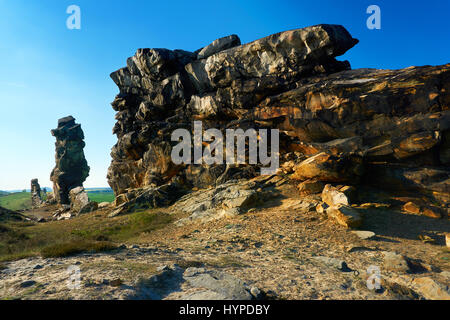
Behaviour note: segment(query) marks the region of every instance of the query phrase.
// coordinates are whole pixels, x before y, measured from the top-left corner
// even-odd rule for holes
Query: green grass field
[[[16,193],[12,193],[8,195],[2,196],[0,198],[0,206],[11,210],[18,210],[27,209],[31,208],[31,196],[30,192],[20,192]]]
[[[12,210],[22,210],[31,208],[31,192],[19,192],[17,193],[13,193],[6,195],[0,196],[0,206]],[[94,190],[87,190],[88,196],[91,201],[94,201],[99,203],[104,202],[110,202],[114,201],[115,197],[113,192],[108,190],[101,189],[97,190],[93,189]]]
[[[106,218],[106,213],[100,214],[85,214],[69,220],[51,221],[46,223],[24,222],[15,222],[7,221],[0,224],[0,262],[19,259],[26,257],[40,255],[46,257],[58,257],[72,255],[80,252],[91,251],[97,252],[112,249],[118,244],[126,242],[138,243],[150,233],[166,226],[173,221],[174,217],[162,210],[152,209],[138,211],[127,215],[110,218]]]
[[[92,191],[88,190],[88,196],[91,201],[94,201],[99,203],[104,202],[110,202],[114,201],[115,197],[113,192],[111,191]]]

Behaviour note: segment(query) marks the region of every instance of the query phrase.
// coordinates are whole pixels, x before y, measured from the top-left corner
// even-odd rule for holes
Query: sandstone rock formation
[[[32,206],[33,208],[38,207],[42,204],[41,189],[37,179],[32,179],[31,182],[31,196]]]
[[[330,218],[335,220],[338,223],[346,227],[354,228],[359,227],[362,223],[363,219],[360,212],[350,206],[351,204],[355,203],[356,197],[356,191],[354,187],[346,186],[342,186],[338,188],[328,184],[323,188],[321,196],[324,203],[319,209],[319,211],[324,210]]]
[[[50,192],[46,194],[45,206],[46,205],[52,205],[57,203],[56,198],[55,200],[54,192]]]
[[[76,214],[76,215],[93,211],[97,210],[98,206],[98,203],[91,201],[89,201],[88,195],[84,188],[82,187],[78,187],[71,189],[69,193],[70,205],[71,205],[70,209],[72,213]]]
[[[89,174],[89,167],[85,158],[83,149],[85,145],[83,132],[80,124],[76,124],[72,115],[58,120],[58,127],[50,132],[56,139],[55,147],[56,151],[55,158],[56,165],[51,174],[50,179],[53,183],[53,191],[55,198],[59,204],[70,204],[69,193],[71,189],[81,186]]]
[[[185,128],[192,132],[194,120],[202,120],[203,129],[216,128],[224,132],[226,128],[280,129],[280,170],[298,184],[302,193],[318,193],[325,184],[370,185],[398,193],[420,193],[445,209],[450,203],[449,145],[450,141],[450,64],[441,66],[412,67],[400,70],[350,69],[350,63],[335,60],[358,43],[341,25],[319,25],[311,27],[283,32],[242,45],[235,35],[220,39],[194,53],[181,50],[153,49],[139,49],[134,56],[127,60],[127,66],[110,75],[121,91],[112,103],[117,122],[113,130],[119,140],[111,151],[112,160],[108,173],[108,181],[117,196],[173,183],[189,188],[193,186],[200,188],[215,186],[232,179],[250,178],[260,173],[256,165],[175,165],[170,158],[172,148],[171,133],[177,128]],[[330,214],[338,219],[345,218],[360,220],[350,207],[332,207]],[[345,225],[349,220],[341,219]]]
[[[209,46],[199,50],[199,54],[178,50],[172,51],[164,49],[139,49],[134,56],[128,59],[127,66],[110,75],[119,87],[120,93],[111,105],[117,112],[117,122],[113,131],[120,139],[111,152],[113,160],[108,173],[108,181],[117,195],[124,193],[126,189],[166,183],[176,175],[199,187],[214,184],[216,179],[225,172],[226,167],[222,165],[207,167],[189,166],[184,168],[173,164],[170,158],[171,144],[170,135],[173,130],[180,127],[191,129],[193,119],[210,118],[204,124],[205,128],[216,127],[223,129],[234,123],[236,127],[262,127],[253,121],[249,122],[245,115],[267,96],[277,94],[295,86],[296,80],[312,75],[348,69],[350,64],[336,61],[334,57],[343,53],[357,43],[343,27],[323,25],[273,35],[242,46],[236,46],[240,41],[233,36],[218,40]]]

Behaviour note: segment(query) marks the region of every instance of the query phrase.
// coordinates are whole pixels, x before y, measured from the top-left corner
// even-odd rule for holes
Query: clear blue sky
[[[126,58],[134,54],[138,47],[161,47],[175,49],[195,50],[220,37],[234,33],[239,35],[243,43],[281,31],[322,23],[342,24],[361,42],[343,57],[351,62],[352,67],[401,68],[413,65],[435,65],[448,63],[450,48],[450,0],[415,1],[411,0],[358,0],[268,1],[264,0],[190,1],[178,1],[56,0],[0,0],[0,190],[28,188],[31,178],[38,178],[42,186],[51,186],[49,176],[54,164],[54,140],[49,131],[57,126],[57,119],[72,114],[82,126],[86,137],[85,153],[92,171],[84,185],[88,187],[107,187],[106,175],[110,160],[110,149],[117,139],[111,134],[115,116],[110,104],[118,90],[109,77],[110,72],[126,65]],[[81,8],[81,30],[67,30],[66,25],[66,8],[73,3]],[[366,8],[374,3],[381,8],[382,30],[368,30]]]

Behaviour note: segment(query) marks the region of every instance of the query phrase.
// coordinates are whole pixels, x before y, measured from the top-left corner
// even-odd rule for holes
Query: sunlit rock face
[[[51,130],[52,135],[56,138],[55,149],[56,150],[55,159],[56,164],[51,174],[50,178],[53,183],[53,190],[56,201],[60,204],[70,204],[69,193],[71,189],[81,186],[88,176],[90,169],[85,158],[83,149],[85,148],[84,135],[80,124],[76,124],[72,115],[58,120],[58,128]]]
[[[417,67],[395,70],[361,69],[351,70],[349,62],[335,59],[358,43],[344,27],[336,25],[319,25],[279,33],[242,45],[236,35],[221,38],[195,52],[161,49],[139,49],[134,56],[127,60],[127,66],[110,75],[121,91],[112,103],[117,122],[113,130],[119,139],[111,151],[112,160],[108,173],[108,180],[116,195],[125,194],[127,190],[167,184],[175,181],[189,187],[206,187],[237,178],[251,178],[260,173],[256,165],[244,165],[234,168],[224,165],[175,165],[170,158],[171,151],[176,142],[171,142],[171,133],[178,128],[185,128],[193,132],[193,120],[202,120],[203,129],[216,128],[223,132],[227,129],[280,129],[280,167],[289,160],[291,179],[299,183],[306,181],[329,183],[370,184],[396,190],[419,191],[445,204],[449,201],[450,94],[450,65]]]

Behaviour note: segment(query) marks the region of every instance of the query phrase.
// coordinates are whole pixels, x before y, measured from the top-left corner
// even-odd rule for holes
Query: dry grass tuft
[[[41,253],[42,257],[46,258],[65,257],[77,254],[84,252],[91,252],[95,253],[100,252],[112,250],[116,248],[115,244],[108,242],[94,241],[80,240],[71,241],[52,245],[42,248]]]

